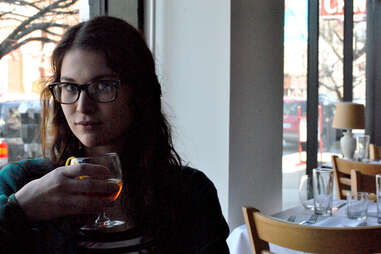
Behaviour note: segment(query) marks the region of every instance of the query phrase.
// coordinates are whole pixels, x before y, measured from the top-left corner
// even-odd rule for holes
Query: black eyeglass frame
[[[85,84],[80,84],[69,82],[55,82],[48,85],[50,91],[54,99],[61,104],[73,104],[77,102],[79,98],[82,91],[85,91],[87,96],[94,101],[98,103],[106,103],[113,102],[117,99],[118,95],[118,90],[120,87],[121,80],[99,80],[101,81],[105,81],[109,82],[111,81],[116,83],[111,84],[116,88],[115,95],[112,100],[104,101],[100,101],[90,95],[88,91],[88,87],[92,85],[96,85],[96,82],[93,82]],[[77,98],[72,102],[70,103],[65,103],[61,101],[61,100],[57,98],[54,92],[54,88],[59,85],[63,85],[61,84],[69,84],[75,86],[78,90]]]

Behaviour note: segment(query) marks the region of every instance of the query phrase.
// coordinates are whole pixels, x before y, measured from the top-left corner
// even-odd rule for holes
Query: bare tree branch
[[[40,9],[35,5],[40,3],[44,1],[37,1],[29,2],[31,1],[12,0],[14,1],[10,0],[0,0],[0,3],[6,3],[19,6],[28,6],[32,7],[36,9]]]
[[[3,20],[2,16],[3,17],[8,16],[14,16],[24,18],[24,19],[28,17],[29,16],[24,15],[14,12],[5,12],[1,14],[0,19]]]
[[[45,15],[50,17],[52,16],[61,15],[72,15],[79,14],[79,11],[78,10],[74,10],[72,11],[57,11],[54,13],[50,15]]]
[[[73,16],[78,14],[78,10],[73,9],[72,6],[79,0],[0,0],[0,4],[6,7],[4,11],[0,11],[0,21],[9,21],[8,23],[4,22],[0,24],[7,24],[11,25],[16,24],[15,28],[0,42],[0,59],[12,51],[32,41],[39,41],[43,43],[47,43],[56,42],[58,38],[61,34],[59,34],[60,29],[56,30],[54,29],[59,28],[63,30],[69,26],[62,21],[64,16]],[[43,36],[39,36],[39,34],[35,34],[36,30],[38,32],[42,32]],[[25,13],[32,13],[32,15],[26,16]]]
[[[354,61],[363,56],[366,52],[366,47],[365,45],[360,49],[356,50],[353,55],[353,59]]]
[[[328,38],[327,37],[323,32],[322,34],[321,32],[320,37],[325,40],[331,49],[334,54],[339,58],[342,58],[342,54],[339,53],[336,49],[333,42]]]
[[[8,20],[11,21],[22,22],[22,20],[21,19],[13,18],[1,18],[2,21]]]
[[[57,43],[57,41],[46,37],[32,37],[28,38],[15,44],[12,46],[11,51],[12,51],[28,43],[29,42],[34,41],[38,41],[48,43]]]
[[[40,23],[36,24],[33,24],[29,26],[29,27],[22,31],[12,39],[16,41],[27,35],[38,30],[41,30],[46,31],[48,27],[49,28],[55,27],[66,28],[68,27],[68,25],[56,23]]]
[[[342,75],[337,73],[342,71],[342,68],[338,68],[339,63],[343,64],[343,47],[342,49],[343,41],[342,28],[343,26],[342,21],[334,20],[330,20],[324,23],[320,32],[320,38],[323,39],[328,47],[325,52],[322,52],[322,55],[332,55],[326,58],[332,60],[332,56],[336,57],[336,61],[329,63],[329,61],[324,61],[324,63],[320,65],[319,74],[319,85],[331,92],[335,93],[338,99],[342,100],[343,94],[342,96],[343,84]],[[366,51],[365,43],[365,39],[361,32],[358,35],[354,29],[354,43],[353,58],[354,70],[358,70],[353,72],[353,81],[352,86],[355,87],[363,83],[365,78],[364,73],[360,68],[364,69],[359,61],[364,55]]]
[[[48,34],[54,37],[60,37],[61,35],[61,34],[53,32],[47,29],[45,30],[41,30]]]
[[[45,15],[47,12],[52,11],[58,8],[67,8],[76,2],[76,0],[72,0],[65,4],[62,4],[63,7],[60,7],[60,4],[67,1],[68,0],[56,0],[56,1],[46,7],[42,9],[32,16],[31,16],[21,23],[5,40],[4,39],[5,43],[9,43],[9,42],[13,41],[17,34],[26,29],[26,25],[27,26],[37,19]]]

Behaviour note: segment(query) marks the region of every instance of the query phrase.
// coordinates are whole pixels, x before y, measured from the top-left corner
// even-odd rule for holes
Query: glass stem
[[[102,211],[102,212],[97,218],[95,222],[97,225],[101,227],[106,226],[106,224],[109,220],[109,218],[106,214],[105,211]]]

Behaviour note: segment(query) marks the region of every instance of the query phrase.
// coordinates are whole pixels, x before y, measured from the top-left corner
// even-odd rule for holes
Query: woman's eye
[[[64,85],[63,85],[62,89],[69,93],[76,93],[77,91],[77,87],[74,85],[70,84],[66,84]]]
[[[97,83],[96,86],[98,90],[102,90],[105,89],[106,85],[105,84],[100,82],[101,83]]]
[[[100,82],[96,84],[96,89],[100,91],[107,91],[111,89],[112,87],[111,85],[105,82]]]

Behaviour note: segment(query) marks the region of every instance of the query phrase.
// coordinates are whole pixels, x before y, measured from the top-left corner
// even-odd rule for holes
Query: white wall
[[[223,212],[232,229],[243,222],[241,205],[250,205],[272,213],[281,209],[282,106],[283,54],[283,1],[241,0],[192,0],[166,0],[156,2],[155,25],[155,51],[158,69],[164,92],[164,101],[168,104],[167,111],[175,131],[175,146],[183,157],[192,166],[205,172],[216,185]]]
[[[266,1],[234,0],[231,4],[231,61],[230,135],[229,188],[229,225],[235,226],[243,223],[241,206],[246,205],[254,206],[266,213],[273,213],[280,210],[282,205],[281,189],[282,185],[282,128],[283,106],[283,16],[284,6],[283,1],[271,0]]]
[[[190,165],[203,171],[216,185],[224,214],[227,215],[228,209],[228,199],[229,119],[229,81],[230,66],[229,62],[230,34],[230,0],[167,0],[165,1],[156,1],[156,15],[155,51],[159,74],[164,93],[163,99],[168,106],[166,110],[174,127],[175,146],[180,154]]]

